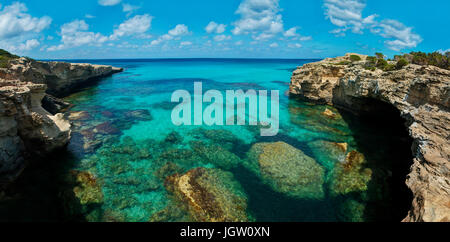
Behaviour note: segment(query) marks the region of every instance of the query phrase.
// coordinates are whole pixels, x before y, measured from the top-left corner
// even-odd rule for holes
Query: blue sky
[[[250,58],[320,58],[342,55],[348,52],[356,52],[369,55],[379,51],[391,56],[402,52],[419,51],[447,51],[450,47],[449,15],[450,1],[446,0],[292,0],[168,0],[161,1],[125,0],[79,0],[75,1],[45,0],[21,1],[0,1],[0,47],[18,54],[40,59],[113,58],[235,57]]]

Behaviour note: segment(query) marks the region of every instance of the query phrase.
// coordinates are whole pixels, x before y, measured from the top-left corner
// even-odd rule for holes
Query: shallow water
[[[89,221],[183,221],[191,219],[185,211],[169,212],[178,203],[163,184],[166,177],[175,173],[183,173],[197,167],[216,168],[232,173],[234,181],[229,187],[246,199],[248,220],[253,221],[366,221],[395,219],[391,185],[392,163],[396,151],[390,148],[398,141],[381,130],[379,123],[374,125],[331,107],[312,104],[292,99],[287,96],[291,74],[296,67],[312,61],[310,60],[209,60],[181,60],[140,60],[86,61],[92,63],[124,67],[125,71],[103,80],[95,87],[86,89],[66,98],[74,107],[67,115],[83,111],[84,116],[73,120],[73,139],[68,147],[69,153],[58,158],[67,165],[61,168],[63,177],[72,170],[89,172],[99,188],[79,192],[86,200],[81,208],[70,205],[74,200],[61,197],[66,215]],[[169,102],[172,92],[179,89],[185,89],[192,92],[195,81],[203,82],[203,90],[216,89],[221,91],[242,89],[280,90],[280,133],[273,137],[261,137],[257,126],[174,126],[170,120],[173,104]],[[317,191],[294,193],[288,184],[298,187],[296,174],[286,174],[287,184],[262,174],[249,157],[249,151],[255,143],[283,141],[312,158],[322,172],[318,186],[321,192],[319,196],[314,195]],[[346,156],[353,151],[357,154],[362,153],[364,161],[349,167],[345,165]],[[336,115],[331,119],[322,113],[328,108]],[[61,188],[75,191],[73,187],[63,184]],[[337,144],[346,144],[345,151],[340,150]],[[101,201],[93,203],[100,195]]]

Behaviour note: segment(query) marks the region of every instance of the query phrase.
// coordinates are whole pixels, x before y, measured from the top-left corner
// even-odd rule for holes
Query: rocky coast
[[[24,169],[31,157],[44,157],[48,154],[67,145],[71,136],[71,125],[60,112],[71,105],[55,97],[63,97],[80,88],[97,81],[101,78],[122,71],[122,69],[109,66],[82,64],[74,64],[62,62],[45,62],[37,61],[27,58],[12,58],[0,71],[0,184],[6,184],[16,179]]]
[[[409,169],[410,173],[404,180],[413,194],[410,211],[404,221],[450,221],[450,113],[450,71],[433,66],[411,64],[388,70],[379,69],[370,64],[375,60],[364,55],[348,54],[346,56],[326,59],[318,62],[306,64],[293,72],[290,88],[290,96],[322,104],[327,104],[360,115],[384,116],[390,114],[383,111],[383,107],[387,105],[393,107],[398,110],[410,135],[413,140],[411,149],[414,159]],[[388,65],[395,67],[397,62],[391,61]]]

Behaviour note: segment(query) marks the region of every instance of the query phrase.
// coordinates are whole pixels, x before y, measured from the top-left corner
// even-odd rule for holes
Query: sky
[[[376,52],[381,52],[389,56],[412,51],[433,52],[438,51],[444,52],[450,48],[450,19],[448,15],[450,8],[450,1],[446,0],[262,0],[146,0],[38,0],[30,0],[8,1],[0,0],[0,47],[18,55],[41,59],[103,59],[126,58],[319,58],[339,56],[351,52],[372,55]]]

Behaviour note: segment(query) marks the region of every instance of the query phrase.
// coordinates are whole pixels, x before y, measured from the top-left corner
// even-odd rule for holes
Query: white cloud
[[[275,48],[279,47],[278,43],[273,43],[269,45],[271,48]]]
[[[60,31],[61,39],[62,44],[54,46],[50,46],[47,51],[53,51],[60,50],[72,47],[77,47],[83,45],[98,45],[103,43],[107,41],[109,38],[99,33],[89,32],[89,25],[83,20],[74,20],[73,22],[67,23],[62,26]]]
[[[131,15],[131,14],[141,8],[139,7],[141,6],[137,6],[126,3],[124,3],[123,5],[122,3],[123,11],[123,12],[127,13],[127,17]]]
[[[121,37],[127,36],[136,35],[143,37],[146,37],[145,33],[151,28],[151,24],[153,17],[147,14],[143,15],[137,15],[132,18],[127,20],[118,26],[110,37],[110,39],[115,40],[116,40]]]
[[[231,38],[231,36],[227,35],[218,35],[214,37],[214,41],[219,42],[226,40],[230,40]]]
[[[188,41],[185,41],[180,43],[180,47],[188,46],[192,45],[192,42]]]
[[[185,35],[189,33],[188,27],[186,25],[182,24],[178,24],[174,29],[168,31],[168,34],[175,37]]]
[[[446,50],[441,49],[436,52],[438,52],[442,54],[447,54],[445,53],[450,52],[450,48]]]
[[[386,46],[392,50],[399,51],[405,48],[411,48],[415,47],[422,42],[422,38],[417,34],[413,33],[411,27],[408,27],[401,23],[395,20],[391,20],[387,19],[389,20],[384,20],[379,23],[372,31],[372,32],[380,35],[385,38],[390,39],[385,41]]]
[[[364,32],[362,30],[367,26],[374,23],[374,19],[378,16],[376,15],[371,15],[365,18],[362,17],[362,12],[366,5],[364,0],[326,0],[324,5],[326,9],[325,12],[326,18],[330,20],[333,24],[340,28],[333,30],[333,33],[342,35],[345,32],[350,29],[354,33],[362,34]]]
[[[242,45],[243,45],[243,41],[241,40],[236,42],[235,41],[235,45],[239,46]]]
[[[179,38],[190,33],[188,28],[186,25],[182,24],[178,24],[175,28],[168,31],[168,33],[161,36],[157,39],[152,41],[150,44],[152,46],[158,45],[165,41],[167,41],[171,40],[175,38]]]
[[[45,29],[51,24],[52,20],[50,17],[46,16],[39,18],[33,17],[27,13],[28,10],[25,4],[17,2],[12,4],[4,7],[0,12],[0,39],[2,40],[9,39],[22,36],[26,34],[34,34],[39,33]]]
[[[85,18],[90,19],[92,19],[96,17],[94,16],[89,14],[85,14]]]
[[[39,41],[35,39],[31,39],[17,45],[10,45],[6,44],[5,46],[1,46],[11,52],[19,52],[32,50],[40,45],[40,43]]]
[[[208,33],[212,33],[214,32],[218,34],[223,34],[221,33],[225,32],[227,26],[223,24],[218,24],[215,22],[211,21],[205,28],[205,31]]]
[[[283,32],[283,26],[282,15],[278,13],[281,11],[279,7],[279,0],[244,0],[239,6],[235,14],[239,14],[242,17],[234,23],[235,28],[231,32],[236,35],[245,34],[252,34],[254,39],[268,39],[281,32]]]
[[[295,44],[288,44],[288,47],[291,48],[301,48],[302,46],[302,45],[298,43],[293,43]]]
[[[102,5],[103,6],[113,6],[118,4],[122,1],[120,0],[98,0],[98,4]]]
[[[366,6],[365,0],[325,0],[324,6],[326,18],[330,19],[331,23],[339,27],[339,28],[329,31],[337,36],[345,36],[347,30],[351,30],[353,33],[362,34],[364,29],[369,29],[372,33],[377,34],[387,39],[385,42],[386,46],[392,50],[399,51],[403,49],[416,47],[422,40],[421,36],[412,32],[412,28],[406,26],[402,23],[398,21],[388,19],[380,21],[375,20],[378,16],[377,14],[373,14],[367,17],[362,17],[362,12]]]
[[[297,27],[293,27],[288,30],[284,32],[284,36],[287,37],[295,37],[299,35],[296,31],[297,31]]]

